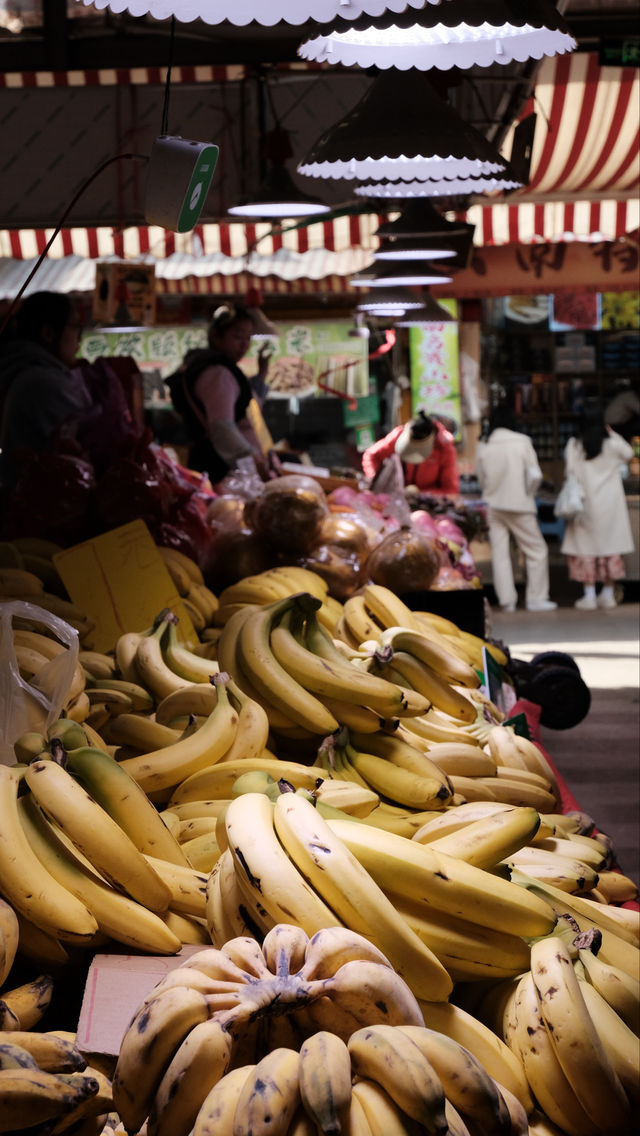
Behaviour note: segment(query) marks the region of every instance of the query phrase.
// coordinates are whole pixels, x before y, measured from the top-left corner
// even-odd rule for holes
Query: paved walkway
[[[625,603],[612,611],[581,612],[572,607],[560,607],[556,612],[541,614],[520,610],[508,615],[492,608],[491,635],[507,643],[514,657],[528,660],[541,651],[556,649],[572,654],[592,695],[591,709],[583,722],[566,731],[542,729],[542,740],[580,805],[614,841],[622,869],[640,884],[640,648],[640,606],[634,603]]]

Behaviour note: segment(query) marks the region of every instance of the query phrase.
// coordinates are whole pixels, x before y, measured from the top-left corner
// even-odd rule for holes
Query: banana
[[[97,1091],[75,1106],[69,1114],[58,1120],[52,1130],[52,1136],[60,1136],[64,1133],[71,1132],[76,1136],[93,1136],[97,1126],[105,1115],[113,1106],[111,1083],[110,1079],[100,1070],[92,1066],[88,1065],[82,1076],[96,1082],[98,1086]],[[75,1073],[74,1078],[80,1079],[80,1075]]]
[[[494,1080],[509,1089],[521,1103],[528,1115],[535,1107],[520,1057],[511,1051],[498,1035],[477,1018],[459,1006],[452,1003],[432,1003],[420,1002],[425,1026],[450,1038],[469,1051],[480,1063]]]
[[[590,1119],[602,1133],[622,1131],[629,1127],[631,1118],[628,1100],[588,1011],[570,954],[562,939],[555,935],[537,940],[531,947],[531,971],[542,1018],[549,1034],[554,1051],[566,1077]]]
[[[203,725],[191,735],[165,747],[124,760],[121,765],[138,783],[148,793],[166,790],[183,782],[194,774],[218,762],[230,747],[234,739],[238,720],[238,715],[229,702],[224,675],[216,675],[213,679],[217,695],[216,705]]]
[[[233,1038],[225,1019],[220,1015],[195,1026],[186,1037],[174,1055],[158,1086],[147,1124],[147,1136],[187,1136],[191,1132],[200,1108],[207,1094],[228,1070],[233,1051]]]
[[[219,602],[217,597],[206,584],[194,581],[191,585],[186,595],[187,599],[198,607],[202,613],[207,626],[211,625],[219,606]]]
[[[262,706],[243,692],[236,683],[230,680],[228,690],[231,703],[238,713],[238,721],[235,739],[223,757],[222,761],[252,760],[261,756],[267,744],[270,726],[268,715]]]
[[[352,1119],[355,1110],[356,1126],[355,1131],[372,1136],[415,1136],[416,1131],[425,1132],[425,1128],[416,1125],[403,1113],[383,1087],[376,1082],[364,1078],[354,1081],[350,1114],[350,1132],[354,1130]],[[361,1110],[365,1128],[357,1111]]]
[[[562,856],[537,847],[524,847],[504,858],[503,863],[510,868],[514,867],[524,872],[532,878],[546,882],[565,892],[573,893],[587,891],[596,886],[598,879],[597,872],[583,861]]]
[[[12,968],[19,944],[20,930],[18,918],[12,906],[0,897],[0,988],[2,987]]]
[[[479,776],[495,776],[496,767],[492,757],[479,747],[469,744],[466,740],[455,743],[437,743],[429,744],[427,752],[431,760],[435,762],[445,774],[457,774],[470,777]]]
[[[362,595],[366,608],[383,629],[395,626],[406,628],[417,629],[417,624],[415,614],[394,592],[383,586],[370,583],[366,583],[362,591]]]
[[[180,738],[180,732],[167,726],[148,716],[132,713],[118,714],[115,718],[110,718],[103,731],[104,740],[112,745],[145,752],[154,749],[159,749],[172,744]],[[212,701],[215,705],[215,693],[212,691]]]
[[[89,942],[98,929],[98,924],[86,906],[55,880],[41,865],[23,831],[20,819],[17,794],[19,779],[11,769],[0,765],[0,814],[3,819],[0,828],[0,887],[4,896],[18,912],[51,935],[64,941],[83,943]]]
[[[587,982],[580,982],[580,989],[596,1033],[602,1042],[613,1069],[624,1089],[632,1105],[636,1107],[640,1101],[640,1043],[637,1035],[631,1030],[594,986]]]
[[[603,947],[604,945],[604,931],[609,932],[637,950],[637,938],[633,931],[628,929],[618,918],[618,912],[625,910],[610,906],[591,902],[583,897],[575,895],[568,896],[552,885],[545,883],[542,887],[530,889],[535,894],[544,894],[555,907],[558,902],[565,905],[565,909],[578,920],[581,925],[586,921],[587,926],[597,926],[603,934]],[[516,882],[523,882],[527,886],[525,873],[521,881],[517,876]],[[626,952],[630,959],[637,956],[632,952]],[[632,917],[638,918],[637,912],[631,912]]]
[[[24,647],[14,644],[14,652],[20,676],[27,681],[28,681],[38,674],[43,668],[47,666],[48,661],[45,656],[29,647]]]
[[[319,700],[289,674],[278,662],[271,649],[270,638],[272,629],[293,603],[289,597],[250,612],[240,627],[237,644],[238,659],[242,670],[260,694],[295,723],[323,736],[330,734],[338,728],[338,723]]]
[[[410,686],[422,696],[427,704],[426,711],[431,704],[455,720],[469,725],[475,721],[476,711],[471,700],[447,679],[438,672],[406,651],[398,649],[394,651],[391,665]]]
[[[86,791],[109,815],[126,834],[140,852],[183,866],[188,865],[177,841],[164,823],[144,791],[119,763],[99,750],[87,746],[67,752],[67,769]]]
[[[537,847],[555,854],[570,857],[577,857],[593,867],[596,872],[600,872],[605,866],[605,858],[602,846],[588,838],[583,838],[579,840],[577,834],[565,839],[561,837],[548,837],[537,842]]]
[[[193,1136],[221,1136],[221,1133],[233,1132],[233,1123],[239,1097],[245,1084],[251,1076],[252,1082],[255,1077],[255,1065],[245,1065],[233,1069],[226,1073],[209,1092],[202,1103],[193,1128]]]
[[[123,706],[127,697],[130,701],[131,712],[148,714],[153,712],[154,702],[152,695],[138,683],[131,682],[118,678],[104,678],[87,683],[86,691],[91,702],[100,701],[111,703],[114,694],[121,694],[123,698]]]
[[[598,888],[606,897],[609,904],[625,903],[631,901],[638,901],[638,888],[634,881],[619,871],[603,869],[598,871]]]
[[[169,623],[164,645],[164,658],[169,667],[178,675],[189,682],[208,682],[212,674],[217,673],[219,669],[217,663],[201,657],[181,644],[178,637],[177,628],[174,623]]]
[[[51,971],[65,965],[69,962],[69,954],[60,940],[47,933],[20,914],[18,918],[20,933],[20,955],[39,966]]]
[[[301,1100],[306,1111],[322,1133],[337,1133],[341,1131],[343,1117],[349,1110],[352,1092],[351,1081],[351,1058],[346,1043],[334,1034],[327,1031],[319,1031],[304,1041],[300,1051],[300,1062],[299,1071]]]
[[[375,830],[368,826],[347,821],[330,821],[329,828],[347,847],[380,887],[412,901],[425,902],[433,909],[455,916],[463,915],[465,919],[484,927],[523,937],[532,937],[552,932],[556,920],[555,913],[547,902],[531,905],[531,897],[521,897],[517,886],[495,876],[490,877],[480,869],[442,853],[434,853],[429,847],[389,832]]]
[[[364,596],[360,594],[349,597],[343,604],[342,619],[353,642],[357,646],[368,640],[379,640],[383,627],[369,611],[365,602]]]
[[[483,777],[465,778],[452,775],[451,781],[455,789],[469,799],[473,799],[472,794],[477,794],[476,799],[481,799],[484,792],[490,794],[489,799],[497,800],[507,804],[525,807],[531,807],[542,813],[549,813],[556,807],[556,800],[552,793],[537,785],[508,777]]]
[[[42,590],[37,593],[23,594],[5,598],[13,598],[26,601],[62,619],[78,631],[81,643],[95,627],[95,622],[85,611],[69,601],[61,598],[54,594]]]
[[[78,658],[80,663],[93,679],[107,679],[117,677],[117,664],[114,656],[91,650],[80,650]]]
[[[346,760],[370,788],[388,800],[422,811],[435,808],[449,799],[452,795],[447,785],[443,782],[442,777],[432,778],[421,776],[374,754],[359,751],[348,745],[344,749]]]
[[[391,967],[390,962],[383,953],[362,935],[344,926],[333,926],[322,929],[310,938],[305,949],[305,959],[300,971],[301,977],[308,981],[327,978],[335,974],[345,963],[355,961],[368,961],[384,966]]]
[[[31,602],[37,602],[37,597],[44,592],[44,586],[41,580],[33,573],[21,568],[0,567],[0,595],[7,597],[19,596],[25,598],[32,597]]]
[[[50,975],[40,975],[39,977],[18,987],[2,991],[2,1000],[4,1004],[15,1016],[19,1024],[17,1028],[21,1031],[28,1031],[39,1022],[50,1004],[53,992],[54,982]]]
[[[290,857],[342,922],[369,938],[389,959],[417,996],[432,998],[447,998],[452,984],[446,971],[401,918],[372,878],[329,824],[321,818],[311,804],[297,794],[285,793],[274,804],[274,822],[277,835]],[[372,832],[367,826],[347,821],[330,823],[366,830]]]
[[[214,684],[210,681],[206,683],[201,682],[189,684],[169,694],[158,703],[155,713],[155,722],[161,725],[168,726],[176,720],[185,716],[208,717],[216,703],[216,692]]]
[[[390,646],[395,660],[397,652],[406,653],[426,666],[429,671],[434,671],[450,683],[476,689],[480,684],[480,678],[476,670],[449,649],[449,644],[443,645],[434,636],[429,636],[405,626],[397,625],[386,628],[380,637],[380,643],[382,647]]]
[[[184,868],[153,857],[147,857],[149,863],[163,880],[170,891],[170,909],[182,914],[199,918],[205,918],[207,875],[189,867]]]
[[[360,734],[354,731],[350,732],[352,747],[363,748],[368,752],[387,760],[394,765],[420,778],[437,780],[440,786],[437,796],[439,804],[435,807],[442,807],[452,795],[448,776],[431,757],[429,753],[425,753],[418,745],[414,745],[408,740],[403,728],[399,727],[393,734],[379,733],[374,736]],[[348,750],[350,757],[352,750]]]
[[[0,566],[19,569],[24,567],[24,559],[20,551],[14,543],[7,541],[0,541]]]
[[[55,555],[63,551],[62,547],[57,543],[45,538],[30,536],[14,536],[10,542],[19,552],[39,556],[45,559],[52,560]]]
[[[82,1077],[77,1081],[68,1081],[68,1077],[79,1076],[75,1074],[60,1074],[26,1068],[0,1070],[0,1131],[7,1133],[46,1125],[71,1112],[79,1103],[98,1092],[98,1082],[90,1077]]]
[[[483,820],[503,812],[508,812],[518,806],[510,806],[501,802],[480,801],[461,804],[447,808],[444,812],[436,813],[428,820],[424,824],[414,838],[420,842],[427,844],[461,831],[469,824],[479,820]],[[545,831],[549,832],[549,826]]]
[[[230,851],[226,849],[220,856],[209,875],[206,886],[206,898],[205,917],[211,941],[217,946],[223,947],[229,940],[244,937],[262,938],[264,925],[262,917],[266,912],[255,896],[246,897],[246,893],[242,891]]]
[[[611,1006],[623,1021],[636,1035],[640,1037],[640,981],[619,968],[603,962],[592,949],[578,948],[578,956],[583,966],[585,978]]]
[[[169,910],[161,916],[163,922],[171,933],[176,936],[180,943],[189,945],[204,946],[210,944],[210,938],[206,926],[203,922],[191,917]]]
[[[454,982],[506,977],[522,973],[529,965],[530,952],[527,943],[519,936],[472,923],[463,917],[445,914],[428,907],[423,903],[412,903],[397,896],[390,890],[385,892],[407,924],[436,956],[449,973]]]
[[[438,837],[428,842],[430,848],[462,860],[478,868],[489,869],[529,843],[539,828],[540,818],[535,809],[508,806],[488,817],[470,822],[457,831]],[[418,831],[413,839],[421,843]]]
[[[174,954],[180,947],[180,942],[156,914],[111,887],[76,856],[62,841],[30,797],[24,797],[19,800],[20,823],[32,849],[43,869],[77,901],[81,901],[94,917],[98,928],[115,940],[147,953]]]
[[[359,819],[369,817],[379,804],[379,798],[377,793],[349,782],[344,782],[337,778],[326,778],[314,792],[317,805],[329,805]]]
[[[150,1112],[157,1087],[179,1047],[194,1028],[208,1019],[209,1012],[207,997],[196,990],[184,986],[169,988],[150,1000],[144,1001],[137,1011],[123,1037],[112,1083],[114,1104],[128,1132],[137,1133]]]
[[[216,839],[215,832],[206,832],[198,835],[182,843],[181,848],[189,865],[196,870],[203,872],[210,872],[220,857],[221,850]]]
[[[257,689],[241,666],[238,649],[238,640],[241,627],[251,614],[259,609],[259,605],[252,604],[244,606],[226,620],[218,641],[218,661],[221,671],[226,671],[245,694],[260,705],[267,713],[270,725],[273,729],[294,728],[296,724],[291,717],[284,713]]]
[[[188,576],[192,582],[204,584],[204,578],[201,570],[198,564],[190,557],[179,550],[174,548],[157,545],[158,551],[166,565],[178,565]]]
[[[298,596],[294,606],[284,614],[279,623],[271,629],[270,645],[277,661],[301,686],[319,696],[352,701],[370,708],[383,717],[391,717],[403,711],[403,693],[401,689],[354,667],[336,651],[332,662],[325,655],[334,649],[327,634],[323,632],[314,615],[315,607],[312,597]],[[327,650],[322,657],[306,646],[303,639],[302,624],[306,618],[307,644],[315,641],[311,636],[313,628],[316,638],[325,635],[327,642]]]
[[[528,1081],[536,1100],[545,1113],[569,1136],[596,1136],[600,1130],[585,1112],[581,1098],[574,1090],[563,1071],[540,1013],[540,1009],[531,972],[527,971],[519,981],[514,1005],[515,1027],[512,1045],[522,1060]]]
[[[286,1132],[300,1102],[299,1053],[292,1049],[281,1047],[268,1053],[257,1063],[253,1075],[249,1075],[239,1094],[235,1111],[233,1129],[234,1136],[275,1136],[279,1132]]]
[[[153,628],[149,628],[141,632],[126,632],[119,636],[115,645],[114,652],[118,673],[123,679],[138,683],[142,680],[136,665],[136,655],[138,646],[141,640],[152,633]]]
[[[463,1118],[468,1118],[476,1130],[488,1136],[511,1136],[511,1123],[502,1094],[494,1080],[475,1057],[460,1044],[434,1030],[412,1026],[399,1026],[399,1030],[410,1038],[420,1050],[441,1081],[446,1097]]]
[[[29,1055],[35,1066],[45,1071],[63,1073],[83,1071],[86,1067],[86,1061],[74,1043],[52,1032],[30,1031],[5,1031],[0,1039],[0,1049],[4,1050],[4,1046],[12,1046]]]
[[[274,805],[262,793],[249,793],[232,800],[226,812],[225,823],[229,845],[242,888],[255,894],[275,922],[295,922],[309,935],[313,935],[321,927],[337,925],[339,921],[330,908],[313,889],[282,846],[274,829]]]
[[[105,878],[128,893],[133,898],[152,911],[163,911],[168,908],[170,897],[169,890],[118,824],[74,779],[67,771],[53,761],[38,761],[28,766],[25,772],[25,780],[42,809]]]
[[[442,1082],[420,1048],[416,1045],[408,1034],[395,1026],[375,1025],[357,1030],[348,1040],[348,1048],[354,1072],[361,1077],[378,1083],[387,1093],[400,1109],[420,1124],[430,1133],[447,1133],[448,1127],[444,1110],[445,1095]]]
[[[135,669],[139,676],[138,681],[152,693],[156,701],[160,701],[173,691],[181,689],[190,684],[174,672],[165,661],[163,653],[163,643],[167,633],[169,623],[175,622],[176,618],[172,613],[166,613],[158,621],[152,632],[147,635],[143,634],[139,636],[134,655]],[[119,649],[116,645],[116,657]]]
[[[169,808],[191,802],[231,798],[232,789],[238,777],[248,771],[247,763],[242,759],[238,759],[234,762],[221,760],[214,765],[208,766],[184,780],[175,788],[169,803]],[[250,764],[250,769],[267,771],[275,779],[284,778],[297,788],[315,789],[318,781],[326,778],[326,770],[321,766],[308,766],[271,757],[254,758]]]

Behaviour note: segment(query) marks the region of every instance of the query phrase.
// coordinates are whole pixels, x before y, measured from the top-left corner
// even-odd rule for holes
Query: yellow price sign
[[[119,636],[128,631],[141,631],[152,625],[155,618],[164,608],[169,608],[177,615],[180,638],[187,643],[196,643],[198,637],[166,566],[144,521],[136,520],[56,554],[54,558],[55,564],[73,603],[83,610],[96,623],[91,638],[93,649],[104,652],[112,650]]]

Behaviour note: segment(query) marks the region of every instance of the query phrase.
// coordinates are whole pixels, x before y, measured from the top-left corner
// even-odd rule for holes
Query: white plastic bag
[[[554,514],[557,518],[569,521],[577,519],[583,511],[584,505],[584,492],[573,471],[569,471],[559,492],[554,507]]]
[[[45,733],[49,726],[59,718],[67,697],[78,660],[79,650],[79,633],[63,620],[34,604],[21,601],[13,601],[0,604],[0,724],[0,764],[13,765],[16,759],[13,744],[22,733],[32,730]],[[22,625],[34,630],[47,630],[67,649],[44,665],[30,683],[21,677],[14,649],[13,629],[17,620]]]

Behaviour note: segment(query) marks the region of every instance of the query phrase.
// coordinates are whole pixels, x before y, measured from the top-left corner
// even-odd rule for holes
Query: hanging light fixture
[[[237,26],[244,26],[254,21],[264,26],[272,26],[280,22],[298,25],[310,19],[322,22],[330,21],[339,13],[348,19],[357,17],[364,13],[379,15],[387,9],[399,12],[408,7],[422,8],[425,0],[78,0],[86,5],[92,4],[96,9],[108,8],[117,14],[128,10],[131,15],[139,17],[148,14],[158,20],[164,20],[173,15],[178,20],[187,24],[198,18],[208,24],[217,24],[226,21]],[[430,4],[441,0],[426,0]]]
[[[428,290],[423,295],[423,302],[421,306],[404,313],[400,319],[396,321],[396,326],[402,327],[423,326],[437,326],[444,323],[457,322],[455,318],[448,310],[438,303]]]
[[[385,72],[377,77],[357,105],[339,122],[324,132],[298,167],[299,174],[314,177],[357,180],[372,179],[384,181],[460,178],[505,172],[506,161],[484,136],[468,123],[439,95],[421,72]]]
[[[373,257],[377,261],[448,258],[447,268],[457,268],[466,267],[470,257],[475,226],[461,221],[450,221],[441,215],[427,199],[409,200],[399,216],[393,221],[387,221],[380,225],[375,234],[382,242]]]
[[[374,254],[374,261],[411,261],[444,259],[456,256],[453,239],[424,237],[426,238],[405,238],[383,241]]]
[[[514,175],[505,172],[504,174],[491,174],[475,176],[465,176],[403,180],[384,180],[363,183],[354,188],[354,195],[369,198],[391,199],[440,198],[485,194],[496,191],[503,192],[521,187],[523,183]]]
[[[306,60],[351,66],[423,70],[481,67],[555,55],[574,50],[577,45],[565,21],[550,0],[451,0],[436,6],[428,5],[417,11],[409,7],[399,14],[389,9],[381,15],[364,14],[354,20],[339,13],[328,25],[316,24],[310,36],[298,49],[298,54]]]
[[[289,132],[279,126],[264,135],[263,151],[266,162],[266,171],[263,181],[256,192],[243,198],[226,211],[233,216],[258,219],[273,219],[304,217],[314,214],[322,214],[330,211],[330,207],[318,199],[308,195],[296,186],[284,163],[293,156]]]
[[[410,200],[402,204],[402,211],[394,220],[383,222],[375,232],[375,236],[381,239],[443,237],[454,237],[466,230],[473,230],[473,226],[461,221],[449,221],[430,201],[430,199]]]
[[[425,286],[431,284],[443,284],[452,282],[451,276],[429,265],[423,265],[418,262],[399,262],[394,264],[376,265],[349,278],[349,282],[352,286],[375,288]]]
[[[389,288],[377,290],[375,294],[367,295],[359,299],[355,310],[365,313],[380,315],[401,316],[408,310],[420,308],[424,302],[421,298],[399,288],[395,289]]]

